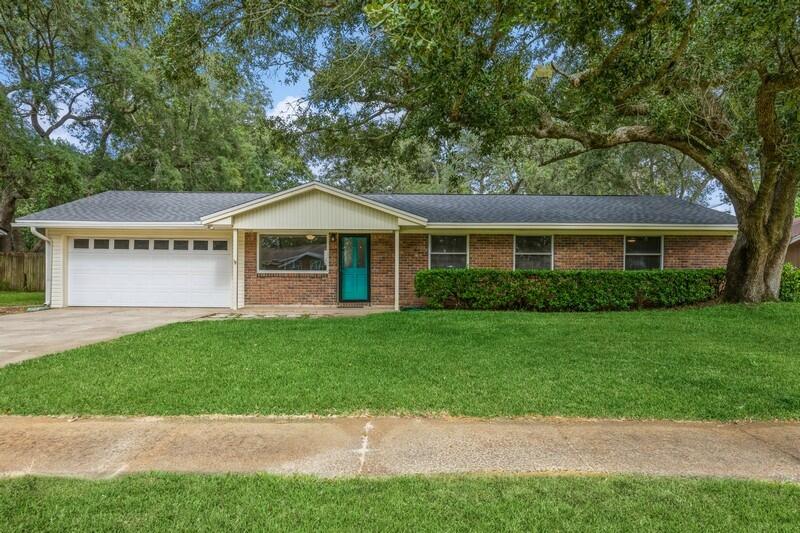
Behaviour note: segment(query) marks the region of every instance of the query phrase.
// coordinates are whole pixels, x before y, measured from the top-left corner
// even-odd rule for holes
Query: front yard
[[[303,477],[285,478],[261,475],[196,476],[152,474],[105,481],[37,478],[0,479],[0,522],[13,531],[415,531],[790,531],[800,523],[800,489],[797,485],[740,481],[633,477],[487,477],[483,476],[321,480]]]
[[[800,419],[800,304],[768,304],[755,307],[725,306],[665,311],[571,314],[480,312],[408,312],[346,318],[241,320],[198,322],[177,324],[0,369],[0,412],[11,414],[102,414],[147,415],[242,414],[349,414],[353,413],[438,414],[481,416],[557,415],[562,416],[687,419]]]

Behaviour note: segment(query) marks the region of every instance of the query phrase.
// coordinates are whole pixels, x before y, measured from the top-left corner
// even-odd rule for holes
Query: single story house
[[[680,269],[724,266],[737,230],[736,217],[671,197],[653,196],[562,196],[409,194],[353,194],[315,181],[277,193],[210,193],[110,191],[21,217],[16,222],[47,242],[47,300],[52,307],[79,306],[123,306],[240,307],[263,305],[346,306],[367,305],[401,308],[423,303],[414,295],[414,274],[424,268],[569,269]]]
[[[796,218],[793,222],[791,230],[791,235],[790,242],[787,249],[785,261],[792,264],[796,267],[800,267],[800,218]]]

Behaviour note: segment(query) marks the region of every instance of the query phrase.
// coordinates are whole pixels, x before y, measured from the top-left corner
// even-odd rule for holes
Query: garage
[[[230,307],[232,295],[231,288],[232,268],[231,243],[228,239],[212,238],[197,239],[185,238],[150,238],[140,237],[88,238],[75,237],[68,240],[67,268],[68,274],[68,305],[75,306],[188,307]]]

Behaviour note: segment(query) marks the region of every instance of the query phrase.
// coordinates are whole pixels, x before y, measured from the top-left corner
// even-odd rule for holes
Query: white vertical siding
[[[239,308],[243,307],[245,303],[245,233],[237,230],[238,236],[237,265],[238,277],[237,296]]]
[[[234,227],[238,229],[308,230],[329,230],[333,231],[344,230],[393,230],[398,228],[398,217],[364,205],[320,191],[310,191],[297,196],[237,215],[234,221]]]
[[[50,295],[51,295],[51,307],[58,308],[65,306],[65,301],[64,297],[65,291],[64,277],[66,257],[66,244],[67,238],[63,235],[54,235],[52,238],[52,269]]]

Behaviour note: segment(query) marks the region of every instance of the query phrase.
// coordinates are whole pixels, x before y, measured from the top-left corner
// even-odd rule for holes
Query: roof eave
[[[624,230],[629,229],[634,230],[638,229],[655,230],[701,230],[705,231],[714,230],[735,233],[738,229],[737,224],[663,224],[641,223],[454,223],[440,222],[438,223],[428,223],[426,227],[432,229],[559,229]]]
[[[95,228],[128,229],[146,228],[147,229],[205,229],[204,225],[198,222],[122,222],[100,221],[75,221],[53,220],[21,220],[13,223],[12,227],[60,228]]]

